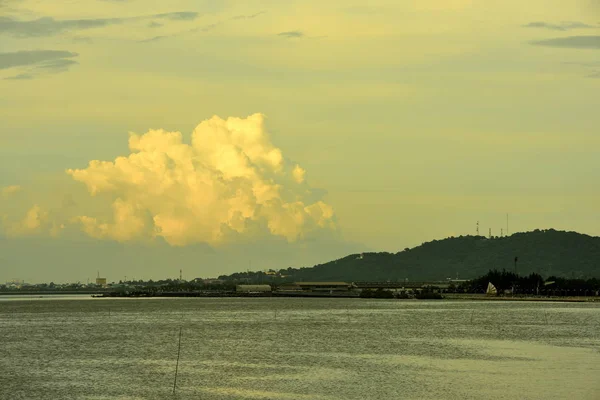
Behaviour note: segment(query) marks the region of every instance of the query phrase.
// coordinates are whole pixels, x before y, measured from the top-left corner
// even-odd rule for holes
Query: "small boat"
[[[489,281],[488,286],[486,292],[487,295],[495,295],[497,294],[497,290],[495,286],[490,282]]]

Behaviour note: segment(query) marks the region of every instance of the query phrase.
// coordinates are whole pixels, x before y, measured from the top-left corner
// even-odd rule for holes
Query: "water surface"
[[[600,303],[560,303],[372,300],[360,299],[211,298],[93,299],[89,297],[34,297],[27,298],[0,298],[0,399],[447,399],[600,399]],[[172,395],[180,326],[183,330],[176,395]]]

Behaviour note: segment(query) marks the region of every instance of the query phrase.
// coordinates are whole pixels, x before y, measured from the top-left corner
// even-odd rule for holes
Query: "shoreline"
[[[44,296],[76,295],[89,296],[93,298],[109,298],[113,299],[122,298],[173,298],[177,297],[214,298],[325,298],[329,299],[334,298],[350,298],[363,299],[356,293],[276,293],[264,293],[206,292],[168,292],[156,293],[138,292],[128,293],[97,291],[59,291],[45,292],[37,291],[35,292],[0,292],[0,297],[9,296],[19,297]],[[467,294],[445,293],[442,299],[418,299],[414,298],[404,299],[388,299],[365,298],[364,299],[408,301],[422,300],[431,301],[449,300],[450,301],[485,301],[496,302],[500,301],[525,302],[566,302],[589,303],[600,303],[600,296],[562,297],[522,296],[488,296],[484,294]]]

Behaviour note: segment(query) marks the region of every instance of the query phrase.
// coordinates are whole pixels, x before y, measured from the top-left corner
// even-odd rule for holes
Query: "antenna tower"
[[[182,269],[180,269],[180,273],[179,278],[180,282],[182,279]]]
[[[476,228],[476,233],[478,237],[479,235],[479,221],[477,221]]]
[[[491,228],[489,228],[489,237],[491,240],[492,237]]]
[[[506,233],[508,237],[509,235],[509,215],[507,212],[506,217]]]

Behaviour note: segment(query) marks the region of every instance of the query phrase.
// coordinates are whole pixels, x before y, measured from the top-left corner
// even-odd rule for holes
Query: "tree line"
[[[456,287],[456,291],[471,293],[482,293],[486,292],[489,283],[492,283],[497,290],[497,295],[508,293],[527,295],[568,296],[595,296],[599,295],[600,287],[600,281],[598,278],[580,279],[572,279],[554,276],[550,276],[545,280],[540,274],[534,273],[522,276],[512,272],[504,270],[500,271],[496,270],[490,270],[487,274],[461,284]]]

